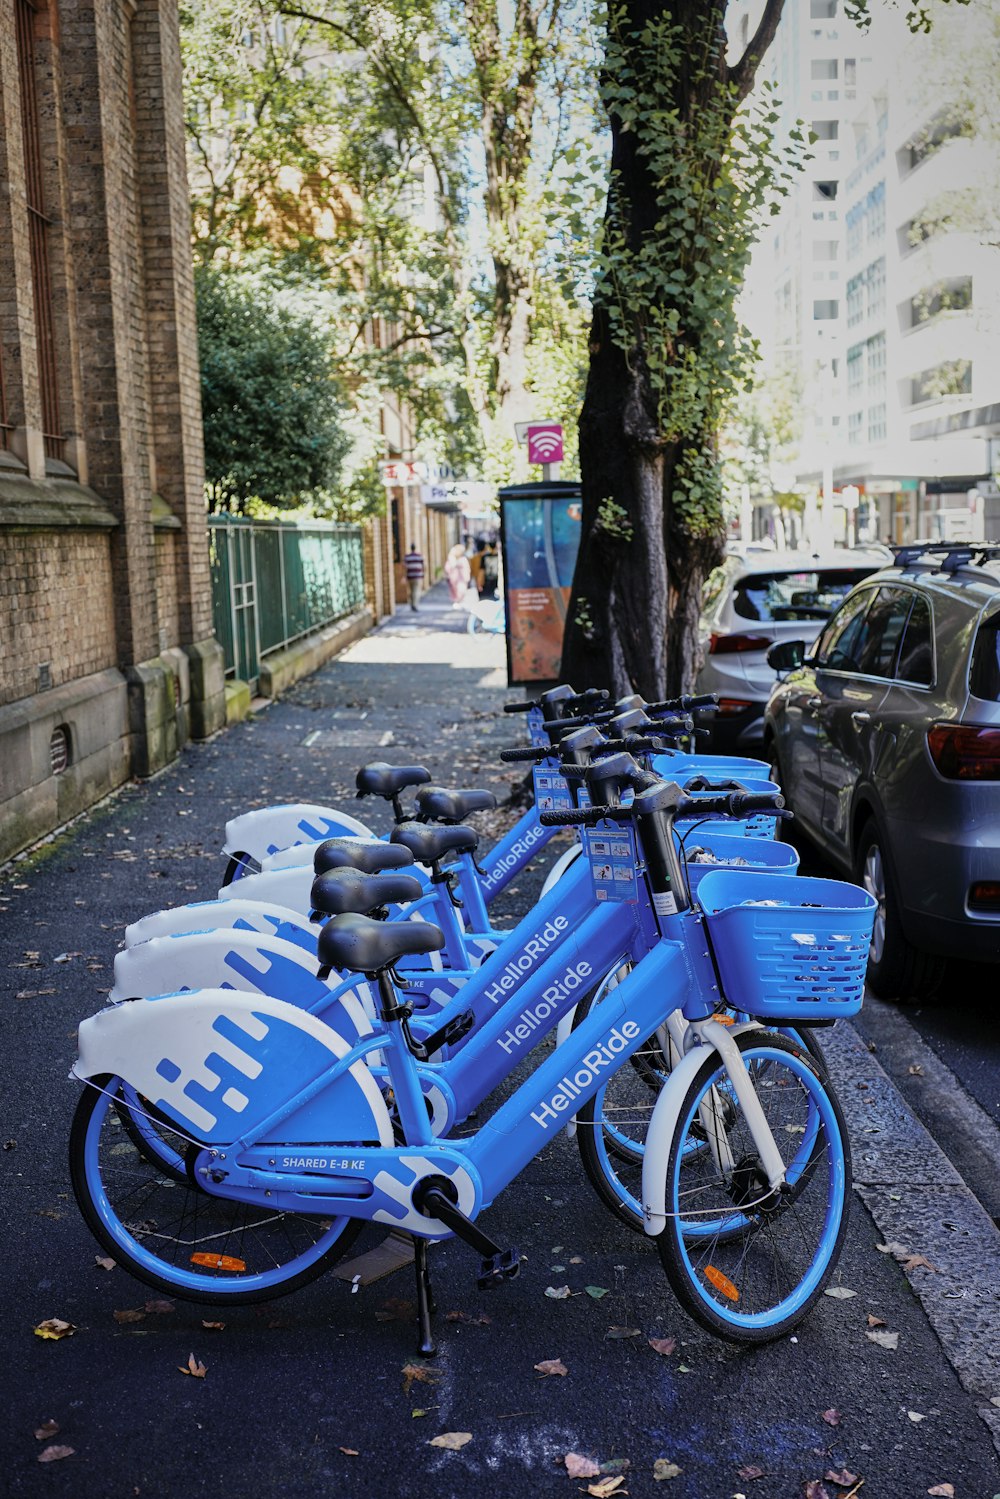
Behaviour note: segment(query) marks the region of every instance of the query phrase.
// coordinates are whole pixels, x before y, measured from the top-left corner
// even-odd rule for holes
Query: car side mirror
[[[806,648],[806,642],[799,640],[778,642],[771,646],[767,652],[766,658],[768,665],[777,672],[787,672],[796,669],[802,665],[805,658]]]

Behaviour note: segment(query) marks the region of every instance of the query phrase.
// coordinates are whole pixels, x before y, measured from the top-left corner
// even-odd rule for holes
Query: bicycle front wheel
[[[70,1174],[78,1205],[97,1241],[124,1268],[151,1287],[186,1299],[231,1304],[259,1302],[294,1291],[317,1277],[349,1249],[363,1225],[358,1219],[286,1212],[229,1201],[209,1195],[176,1167],[197,1147],[163,1127],[138,1133],[121,1078],[103,1076],[92,1079],[78,1102],[70,1137]]]
[[[840,1253],[846,1229],[851,1176],[846,1127],[836,1097],[807,1054],[787,1038],[770,1033],[747,1032],[736,1039],[785,1167],[786,1189],[770,1190],[755,1144],[719,1056],[712,1051],[694,1078],[681,1107],[667,1165],[666,1226],[656,1240],[667,1277],[679,1301],[694,1319],[715,1334],[735,1342],[762,1343],[782,1336],[801,1321],[826,1286]],[[711,1121],[720,1094],[729,1100],[733,1114],[725,1121],[726,1152],[713,1150]]]

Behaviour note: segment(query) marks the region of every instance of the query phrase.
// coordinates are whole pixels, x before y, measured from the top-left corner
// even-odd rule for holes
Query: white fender
[[[563,852],[550,869],[543,884],[541,895],[544,896],[562,877],[570,866],[582,855],[582,845],[578,842]]]
[[[283,905],[234,898],[193,903],[152,913],[127,927],[125,933],[126,949],[155,938],[229,927],[240,927],[274,935],[281,929],[293,929],[302,936],[303,945],[309,938],[313,952],[321,925]]]
[[[313,842],[292,845],[277,851],[260,861],[262,872],[298,866],[304,864],[312,865],[317,844]],[[377,841],[373,833],[365,837],[351,835],[347,835],[355,842],[362,845]]]
[[[105,1008],[79,1026],[79,1053],[71,1074],[81,1080],[105,1073],[120,1076],[139,1093],[196,1133],[206,1143],[229,1142],[269,1116],[335,1060],[347,1056],[352,1048],[317,1017],[277,999],[219,989],[206,989],[162,999],[144,999]],[[348,1129],[369,1128],[373,1133],[347,1134],[345,1138],[376,1139],[384,1146],[394,1145],[393,1131],[383,1097],[363,1058],[357,1059],[333,1088],[326,1105],[331,1125],[336,1103]],[[300,1129],[317,1129],[316,1116],[308,1104],[299,1111]],[[285,1138],[304,1138],[287,1123],[279,1126]],[[320,1108],[325,1101],[322,1093],[314,1103]]]
[[[252,900],[256,902],[276,902],[296,912],[307,916],[311,905],[311,890],[314,873],[311,862],[307,864],[281,870],[273,870],[248,876],[232,884],[221,887],[218,892],[219,900]]]
[[[646,1234],[652,1237],[662,1233],[666,1225],[666,1186],[668,1162],[682,1104],[694,1077],[709,1053],[705,1046],[694,1046],[670,1073],[656,1100],[645,1138],[642,1173],[643,1228]]]
[[[316,842],[330,837],[346,835],[369,837],[374,836],[366,825],[350,815],[328,805],[300,804],[280,804],[248,812],[227,821],[224,849],[231,857],[239,853],[250,854],[258,863],[271,854],[294,844]]]

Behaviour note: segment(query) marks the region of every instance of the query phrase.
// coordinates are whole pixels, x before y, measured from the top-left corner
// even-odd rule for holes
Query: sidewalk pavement
[[[331,1275],[279,1303],[228,1310],[220,1331],[214,1309],[160,1299],[118,1269],[106,1270],[69,1194],[65,1147],[78,1087],[67,1080],[78,1021],[101,1005],[124,926],[157,907],[212,897],[225,869],[221,852],[225,819],[250,806],[297,799],[340,804],[382,831],[390,821],[383,803],[353,801],[354,770],[367,759],[423,762],[442,783],[491,785],[503,796],[521,773],[499,766],[497,752],[524,732],[499,709],[508,698],[502,637],[470,636],[436,588],[414,616],[407,608],[267,710],[185,755],[154,781],[133,785],[0,878],[0,945],[6,978],[3,1125],[8,1311],[3,1323],[8,1415],[1,1462],[11,1496],[65,1493],[81,1499],[233,1494],[265,1499],[330,1493],[445,1499],[486,1489],[507,1499],[587,1490],[566,1477],[566,1452],[630,1466],[616,1492],[704,1499],[846,1496],[864,1478],[863,1499],[903,1499],[935,1492],[977,1499],[1000,1492],[998,1456],[1000,1262],[997,1231],[849,1026],[833,1031],[827,1052],[852,1129],[858,1194],[835,1287],[792,1338],[754,1351],[725,1346],[689,1322],[669,1295],[654,1246],[613,1222],[591,1193],[570,1140],[556,1139],[487,1213],[484,1227],[528,1256],[520,1279],[488,1298],[475,1292],[476,1257],[453,1240],[432,1251],[441,1351],[432,1369],[413,1375],[412,1286],[407,1272],[355,1292]],[[533,869],[505,894],[507,913],[520,915],[537,899],[542,872]],[[31,1329],[52,1316],[77,1324],[72,1338],[43,1342]],[[473,1434],[459,1452],[429,1445],[449,1430]],[[191,1352],[208,1367],[204,1381],[181,1374]],[[42,1466],[37,1455],[53,1442],[73,1454]],[[569,1373],[544,1378],[534,1366],[558,1357]],[[671,1355],[657,1355],[648,1338],[676,1338]],[[682,1470],[669,1479],[653,1474],[658,1458]],[[136,1322],[116,1321],[119,1310],[141,1311]],[[59,1434],[35,1439],[50,1418]],[[568,1300],[544,1294],[568,1284]]]

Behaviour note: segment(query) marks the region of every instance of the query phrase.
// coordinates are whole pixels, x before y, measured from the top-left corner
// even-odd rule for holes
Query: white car
[[[694,691],[718,695],[719,712],[704,722],[711,732],[711,751],[730,753],[759,748],[763,737],[763,714],[776,675],[765,659],[771,644],[787,639],[812,638],[852,587],[886,564],[887,554],[883,547],[836,549],[821,553],[750,549],[727,557],[705,582],[700,632],[703,662]]]

